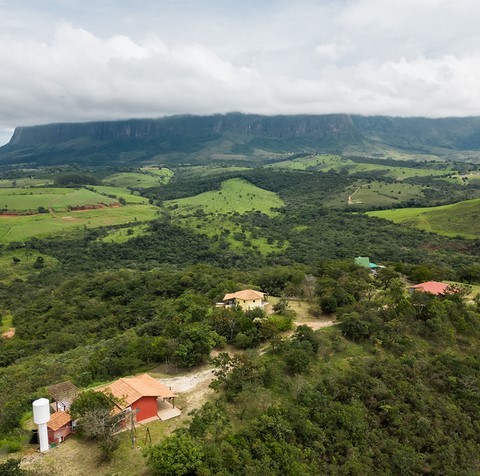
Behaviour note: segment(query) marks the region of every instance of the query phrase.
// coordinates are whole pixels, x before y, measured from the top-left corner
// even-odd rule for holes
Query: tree
[[[201,463],[203,456],[200,445],[187,433],[178,433],[162,441],[160,444],[153,446],[147,450],[145,455],[150,466],[156,474],[166,476],[181,476],[195,474],[195,471]]]
[[[81,432],[86,438],[98,441],[99,446],[102,451],[102,459],[106,461],[111,460],[113,453],[119,446],[119,440],[116,434],[120,422],[125,416],[121,414],[113,415],[113,410],[117,401],[111,394],[106,394],[100,391],[88,390],[77,397],[72,404],[70,410],[73,419],[79,419],[78,424]]]
[[[21,259],[15,256],[14,257],[13,255],[12,260],[14,264],[19,264],[17,263],[21,262]]]

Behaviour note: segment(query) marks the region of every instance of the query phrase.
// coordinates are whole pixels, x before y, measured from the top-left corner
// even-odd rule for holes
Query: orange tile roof
[[[244,290],[233,293],[226,294],[223,299],[224,301],[233,299],[250,300],[263,299],[265,294],[259,291],[252,290],[250,289],[246,289],[248,290]]]
[[[72,419],[69,412],[63,411],[59,411],[52,414],[48,423],[47,422],[47,427],[54,431],[56,431],[65,425],[72,421]]]
[[[436,295],[443,295],[447,293],[447,289],[451,286],[445,283],[432,281],[421,283],[417,285],[411,286],[411,288],[422,292],[430,293]]]
[[[136,401],[143,397],[150,396],[165,398],[169,398],[178,396],[174,392],[164,385],[159,382],[148,374],[145,374],[134,377],[130,377],[122,378],[109,385],[96,389],[100,391],[110,392],[112,395],[120,400],[119,408],[125,408],[131,405]]]

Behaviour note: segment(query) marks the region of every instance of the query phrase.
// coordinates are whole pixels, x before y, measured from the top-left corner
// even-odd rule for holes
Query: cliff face
[[[233,113],[224,115],[200,116],[176,116],[158,119],[147,119],[82,123],[68,123],[16,128],[10,143],[0,149],[0,163],[62,164],[74,162],[86,165],[102,165],[122,162],[134,165],[154,158],[169,163],[196,162],[209,163],[213,154],[228,156],[232,154],[255,158],[257,162],[272,152],[276,154],[330,152],[341,153],[346,147],[359,146],[365,151],[374,144],[409,151],[438,153],[440,147],[447,155],[449,151],[468,150],[480,150],[480,118],[449,118],[441,119],[352,116],[347,114],[272,116]]]
[[[57,145],[81,138],[87,138],[94,143],[120,140],[147,141],[159,139],[167,139],[172,136],[182,136],[190,138],[206,137],[226,133],[233,133],[256,137],[265,137],[278,139],[296,137],[323,138],[340,136],[348,138],[356,137],[357,133],[349,115],[305,116],[265,116],[233,114],[209,116],[180,116],[158,119],[99,122],[85,123],[71,123],[53,124],[29,127],[17,127],[9,144],[14,146]]]

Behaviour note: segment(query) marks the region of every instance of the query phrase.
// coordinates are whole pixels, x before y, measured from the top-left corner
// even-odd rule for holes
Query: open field
[[[259,211],[268,215],[274,215],[272,209],[283,207],[284,203],[276,193],[264,190],[242,179],[232,179],[222,182],[221,190],[207,192],[191,197],[174,200],[166,201],[165,206],[173,211],[174,214],[194,213],[203,210],[203,214],[231,213],[236,212],[241,214],[250,211]]]
[[[57,211],[67,210],[68,207],[77,207],[101,205],[101,204],[110,205],[117,202],[116,200],[85,189],[59,188],[33,188],[29,189],[7,188],[0,188],[0,207],[13,212],[36,211],[40,207]]]
[[[157,207],[149,205],[131,205],[123,207],[95,209],[80,211],[76,211],[57,213],[53,216],[51,213],[25,216],[0,216],[0,243],[6,243],[14,241],[23,241],[33,237],[44,237],[51,234],[69,229],[82,228],[93,228],[103,226],[122,224],[138,221],[147,221],[155,218],[158,210]]]
[[[38,273],[53,266],[57,263],[56,259],[52,257],[30,249],[21,248],[11,251],[4,251],[0,256],[0,280],[5,284],[9,282],[13,282],[16,279],[25,279],[30,275]],[[39,256],[43,258],[43,268],[35,268],[34,264]],[[13,260],[14,257],[21,260],[15,263]]]
[[[347,161],[340,156],[336,155],[323,154],[321,155],[317,155],[298,158],[274,163],[269,166],[275,168],[285,168],[293,170],[305,170],[309,169],[320,170],[338,169],[345,166],[347,162],[354,163],[350,161]]]
[[[341,171],[346,170],[350,173],[381,171],[386,177],[390,177],[400,181],[410,177],[441,176],[446,176],[454,170],[450,167],[441,170],[425,166],[424,168],[403,166],[394,166],[378,164],[362,163],[355,162],[346,157],[328,155],[318,155],[298,158],[290,160],[278,162],[270,165],[269,167],[280,168],[285,168],[293,170],[306,170],[327,171],[332,169],[336,171]]]
[[[126,227],[114,230],[108,233],[105,237],[101,238],[101,241],[109,243],[122,243],[127,241],[138,236],[140,236],[146,233],[147,227],[146,225],[136,226]]]
[[[164,183],[168,182],[173,174],[173,172],[168,169],[149,168],[147,169],[141,169],[145,172],[126,172],[110,175],[103,179],[103,183],[116,187],[124,187],[145,188],[154,187]]]
[[[205,166],[201,166],[183,167],[179,169],[183,174],[190,174],[196,177],[205,177],[217,175],[222,173],[231,172],[237,172],[251,169],[249,167],[237,166],[217,166],[211,165]]]
[[[273,192],[264,190],[242,179],[237,178],[223,182],[221,190],[207,192],[191,197],[175,200],[165,201],[164,206],[175,216],[179,219],[181,224],[192,228],[212,238],[216,242],[221,234],[233,249],[249,247],[265,253],[285,247],[285,243],[274,242],[270,243],[264,238],[247,231],[243,232],[241,227],[232,220],[234,214],[241,214],[254,211],[259,211],[271,216],[275,214],[274,208],[281,208],[285,203]]]
[[[474,199],[453,204],[436,207],[420,208],[412,208],[388,210],[368,212],[368,215],[386,219],[402,225],[413,227],[446,236],[461,236],[467,238],[475,239],[480,237],[480,199]]]
[[[362,204],[368,206],[388,205],[389,204],[405,201],[415,198],[423,197],[422,191],[424,187],[417,185],[413,185],[399,182],[390,184],[376,181],[361,186],[356,193],[351,195],[352,204]]]
[[[116,196],[116,199],[124,198],[128,204],[143,204],[148,203],[148,199],[144,197],[137,195],[133,194],[129,189],[120,187],[100,186],[95,185],[90,187],[102,195]]]
[[[25,177],[23,178],[18,178],[9,180],[5,179],[0,180],[0,188],[23,187],[40,187],[49,185],[53,184],[53,180],[49,179],[41,179]]]

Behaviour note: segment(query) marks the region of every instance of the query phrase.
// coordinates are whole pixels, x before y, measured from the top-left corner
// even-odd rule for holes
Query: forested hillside
[[[480,443],[477,433],[480,321],[478,286],[480,282],[480,237],[442,236],[366,215],[363,211],[388,207],[394,195],[399,206],[434,206],[479,197],[475,164],[442,163],[422,164],[391,159],[384,170],[371,158],[354,158],[346,170],[336,156],[299,156],[278,167],[187,166],[179,168],[94,168],[78,174],[67,167],[3,172],[2,193],[9,200],[1,218],[6,230],[1,236],[0,258],[3,268],[0,285],[2,332],[13,329],[13,338],[0,337],[0,465],[12,454],[18,459],[33,454],[35,446],[29,444],[31,400],[45,395],[47,386],[68,380],[82,389],[107,383],[115,378],[171,366],[182,374],[205,368],[215,370],[214,390],[205,405],[193,406],[193,413],[169,427],[154,432],[153,441],[142,440],[131,450],[127,434],[119,435],[121,449],[106,462],[87,470],[99,474],[151,474],[179,475],[276,474],[476,474],[480,469]],[[89,210],[76,210],[69,201],[64,215],[72,226],[21,237],[18,223],[55,223],[63,209],[51,207],[49,200],[72,196],[104,202],[98,220],[79,218]],[[251,288],[269,294],[269,312],[215,307],[225,294]],[[454,282],[459,293],[438,297],[422,293],[408,294],[408,285],[430,280]],[[356,256],[369,256],[371,261],[386,266],[374,273],[353,263]],[[41,475],[48,471],[40,462],[24,463],[20,472]],[[59,475],[56,456],[71,448],[69,440],[45,459]],[[86,452],[99,451],[97,446],[76,436],[74,441]],[[42,211],[29,209],[38,196],[46,200]],[[59,189],[55,183],[67,175],[69,187]],[[108,224],[107,218],[122,213],[125,219]],[[72,463],[72,473],[84,470],[80,461]],[[355,194],[361,191],[363,203],[354,203]]]

